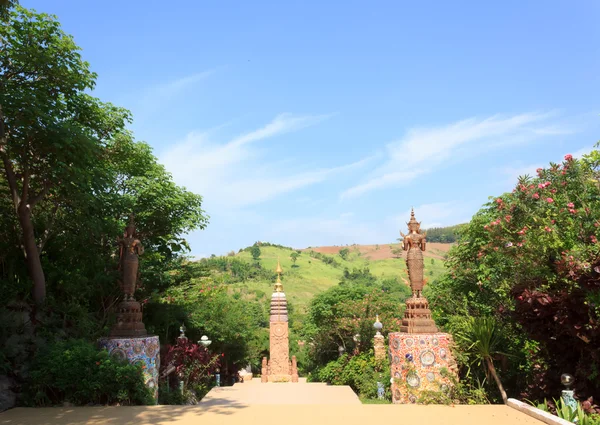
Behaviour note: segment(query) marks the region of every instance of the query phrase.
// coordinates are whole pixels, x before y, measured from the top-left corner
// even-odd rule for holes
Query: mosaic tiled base
[[[441,376],[440,370],[445,368],[451,373],[455,368],[455,363],[450,348],[452,341],[451,335],[445,333],[427,334],[416,334],[395,332],[389,334],[389,348],[392,382],[391,386],[393,403],[416,403],[420,392],[425,390],[434,391],[447,391],[452,382],[446,377]]]
[[[158,379],[160,364],[160,348],[158,336],[149,336],[145,337],[113,338],[100,339],[99,342],[100,347],[105,348],[113,356],[120,359],[126,359],[133,364],[141,364],[144,374],[146,385],[154,391],[155,400],[158,402]]]

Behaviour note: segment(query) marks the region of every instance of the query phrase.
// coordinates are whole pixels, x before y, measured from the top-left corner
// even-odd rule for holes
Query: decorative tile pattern
[[[160,348],[158,336],[150,336],[146,337],[112,338],[99,339],[99,344],[101,348],[105,348],[113,356],[123,360],[127,360],[133,364],[139,364],[142,366],[146,385],[154,391],[155,400],[158,402],[158,378],[160,366]]]
[[[391,359],[392,393],[394,403],[416,403],[420,392],[425,390],[434,391],[447,391],[452,382],[446,377],[441,376],[440,371],[444,367],[450,372],[454,372],[456,364],[451,354],[450,347],[452,343],[452,336],[444,333],[426,334],[416,334],[396,332],[389,334],[390,358]]]

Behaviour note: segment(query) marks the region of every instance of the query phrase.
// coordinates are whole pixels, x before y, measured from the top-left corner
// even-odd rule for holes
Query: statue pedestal
[[[408,333],[397,332],[388,334],[392,382],[391,386],[393,403],[416,403],[422,391],[447,391],[452,384],[449,378],[441,376],[441,370],[445,369],[450,373],[455,374],[456,366],[450,347],[453,342],[450,334],[442,333]]]
[[[144,378],[147,386],[153,390],[156,402],[158,402],[158,380],[160,364],[160,348],[158,336],[145,336],[143,337],[127,337],[105,338],[98,341],[100,347],[106,349],[111,355],[118,359],[127,360],[133,364],[140,364],[143,369]]]

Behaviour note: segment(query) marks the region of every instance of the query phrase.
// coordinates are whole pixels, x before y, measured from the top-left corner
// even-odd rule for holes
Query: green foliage
[[[355,270],[351,273],[347,271],[339,285],[319,294],[314,297],[309,306],[308,313],[303,331],[304,335],[311,343],[309,356],[311,363],[309,370],[322,366],[337,357],[339,346],[345,347],[346,352],[354,351],[361,352],[369,350],[372,345],[372,339],[375,333],[373,325],[377,313],[384,326],[384,333],[399,330],[403,312],[399,307],[410,292],[405,285],[400,284],[394,279],[388,279],[382,282],[378,280],[366,268],[361,270]],[[356,334],[360,335],[359,341],[353,340]]]
[[[252,246],[250,250],[252,257],[255,261],[258,261],[260,257],[261,253],[260,246],[259,248],[258,244],[256,244]]]
[[[344,260],[347,260],[348,256],[350,252],[348,248],[344,248],[339,251],[339,253],[340,257]]]
[[[309,250],[309,255],[314,258],[321,260],[324,263],[332,266],[336,268],[340,266],[340,263],[338,262],[331,256],[317,252],[313,250]]]
[[[500,358],[503,379],[510,393],[523,395],[535,399],[560,391],[560,374],[566,370],[573,371],[578,393],[586,397],[600,397],[600,381],[589,376],[596,376],[600,366],[600,352],[594,348],[600,344],[600,287],[596,284],[600,265],[600,247],[597,242],[600,235],[600,151],[594,151],[579,161],[567,155],[563,162],[537,171],[537,177],[522,177],[513,191],[494,198],[475,215],[470,223],[461,229],[459,243],[450,250],[447,263],[448,273],[425,289],[438,323],[454,334],[465,326],[465,316],[493,317],[502,339],[501,347],[511,358]]]
[[[290,257],[292,261],[294,266],[296,266],[296,262],[301,253],[295,251],[290,254]]]
[[[386,360],[376,360],[372,350],[359,355],[351,356],[345,354],[334,360],[316,371],[311,376],[311,381],[326,382],[333,385],[349,385],[361,398],[372,399],[377,399],[377,382],[381,382],[384,386],[385,390],[385,400],[391,400],[390,385],[390,370]]]
[[[600,425],[600,415],[596,413],[587,413],[581,402],[577,402],[577,407],[574,409],[561,398],[554,399],[554,413],[559,417],[573,423],[577,423],[579,425]],[[543,403],[537,403],[529,402],[538,409],[551,413],[552,412],[546,399],[545,398]]]
[[[138,235],[147,250],[140,260],[140,290],[135,296],[145,304],[166,288],[190,278],[182,267],[182,254],[189,248],[183,236],[188,231],[205,227],[207,218],[201,208],[201,197],[175,185],[170,174],[160,165],[147,144],[134,141],[133,136],[124,129],[130,118],[130,112],[90,96],[96,77],[80,54],[80,50],[71,37],[63,32],[55,17],[15,7],[9,20],[0,23],[0,36],[3,53],[0,57],[0,158],[4,168],[0,176],[0,290],[5,301],[0,307],[1,323],[10,323],[0,331],[0,346],[4,347],[1,368],[7,366],[13,376],[24,377],[32,350],[55,338],[96,338],[107,333],[114,319],[113,310],[119,295],[116,239],[122,235],[129,213],[135,213]],[[32,309],[32,299],[39,305]],[[25,243],[27,256],[22,255]]]
[[[76,405],[97,404],[112,404],[118,402],[122,404],[139,404],[146,405],[155,403],[150,389],[146,387],[141,367],[124,362],[120,362],[110,357],[106,350],[99,351],[92,343],[81,340],[70,340],[54,343],[37,353],[29,373],[29,379],[24,391],[27,404],[38,406],[46,406],[59,404],[65,401]]]
[[[471,357],[473,363],[484,367],[492,376],[495,380],[504,402],[506,403],[507,397],[503,387],[495,369],[493,362],[493,356],[498,354],[505,355],[503,352],[497,351],[501,339],[496,326],[496,320],[492,317],[469,317],[466,321],[465,326],[459,331],[454,334],[459,344],[463,346],[464,353]]]
[[[426,237],[428,242],[450,243],[454,243],[458,240],[458,236],[460,231],[466,224],[460,224],[458,225],[450,226],[446,227],[434,228],[426,229]]]

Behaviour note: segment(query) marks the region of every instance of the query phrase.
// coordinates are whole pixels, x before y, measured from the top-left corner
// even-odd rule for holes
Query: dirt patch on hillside
[[[360,245],[338,246],[332,246],[314,247],[309,249],[305,249],[304,251],[311,250],[321,253],[331,255],[337,255],[342,248],[347,248],[352,252],[360,251],[361,257],[372,260],[381,260],[391,258],[397,258],[396,254],[391,251],[399,248],[399,244],[380,244],[378,245]],[[427,249],[424,253],[424,256],[428,258],[443,259],[443,257],[454,244],[440,243],[427,243]]]

